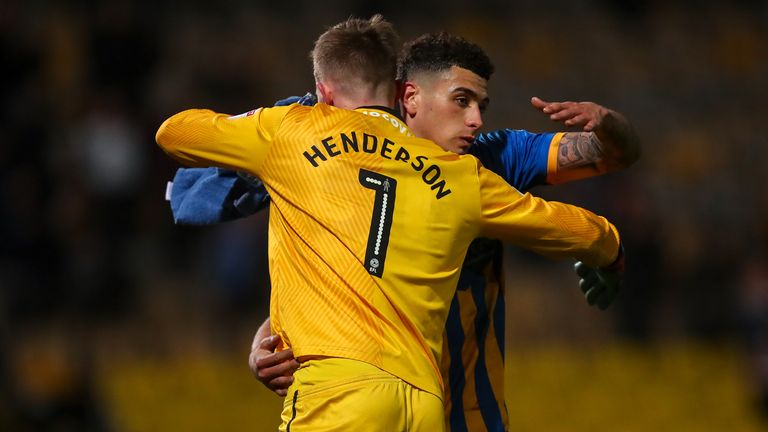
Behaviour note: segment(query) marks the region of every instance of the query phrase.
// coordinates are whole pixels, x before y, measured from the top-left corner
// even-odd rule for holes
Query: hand
[[[623,270],[619,268],[613,269],[605,269],[607,268],[596,269],[592,268],[581,262],[577,262],[574,267],[576,272],[580,278],[579,287],[585,295],[586,300],[590,306],[597,305],[601,310],[605,310],[613,301],[617,296],[623,280]]]
[[[293,373],[299,367],[299,363],[294,357],[291,349],[275,352],[275,349],[280,342],[280,335],[272,335],[259,340],[258,332],[254,339],[251,352],[249,356],[249,366],[255,377],[267,387],[278,395],[282,397],[286,396],[288,387],[293,383]]]
[[[533,97],[530,102],[534,107],[549,115],[551,120],[563,122],[567,126],[582,126],[583,131],[587,132],[591,132],[600,127],[605,117],[609,115],[611,111],[600,105],[590,102],[547,102],[537,97]]]

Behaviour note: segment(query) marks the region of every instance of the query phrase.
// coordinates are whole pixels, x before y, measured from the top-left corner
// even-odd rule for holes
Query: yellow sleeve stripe
[[[558,156],[560,141],[564,134],[563,131],[555,134],[551,141],[548,155],[547,170],[547,178],[546,180],[548,184],[556,184],[558,179],[557,180],[558,162]]]

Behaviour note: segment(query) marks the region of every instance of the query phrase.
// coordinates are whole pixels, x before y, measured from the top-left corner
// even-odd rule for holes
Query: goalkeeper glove
[[[620,245],[619,250],[619,254],[615,261],[607,267],[597,268],[592,268],[581,262],[577,262],[574,267],[576,272],[580,278],[579,287],[585,295],[586,300],[590,306],[597,305],[601,310],[605,310],[614,300],[617,296],[623,280],[624,272],[624,247]]]

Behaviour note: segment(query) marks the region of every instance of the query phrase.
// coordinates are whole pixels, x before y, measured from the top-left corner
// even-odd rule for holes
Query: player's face
[[[405,83],[403,102],[407,123],[416,136],[428,139],[436,143],[445,150],[461,154],[466,153],[483,124],[482,115],[489,101],[487,93],[487,80],[468,70],[454,66],[450,70],[438,73],[421,73],[410,82]]]

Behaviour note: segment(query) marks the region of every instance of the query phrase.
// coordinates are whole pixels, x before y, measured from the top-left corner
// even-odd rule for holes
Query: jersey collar
[[[376,110],[386,112],[394,116],[398,119],[402,121],[403,120],[401,114],[396,110],[395,109],[384,106],[373,105],[371,106],[362,106],[356,109],[360,110],[364,109],[369,110]]]
[[[371,117],[377,117],[389,123],[405,136],[411,137],[413,134],[403,120],[399,112],[391,108],[383,106],[363,106],[356,109],[355,110]]]

